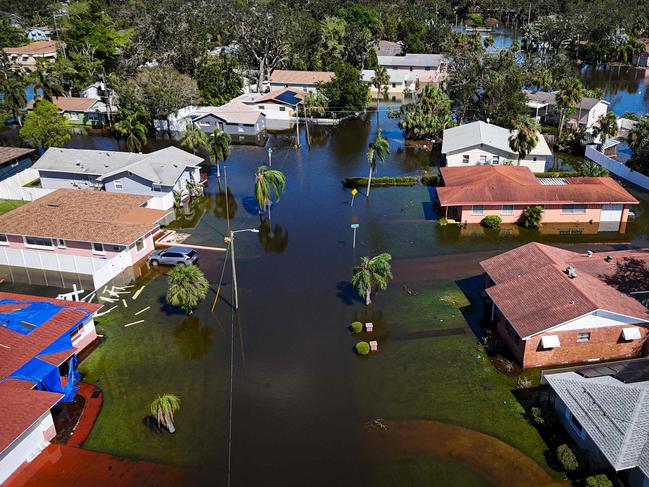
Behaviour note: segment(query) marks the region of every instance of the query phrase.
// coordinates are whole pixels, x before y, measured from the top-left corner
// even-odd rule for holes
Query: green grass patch
[[[434,458],[417,458],[404,460],[385,462],[376,465],[372,472],[372,478],[371,485],[382,487],[396,487],[420,485],[451,486],[488,486],[493,485],[490,481],[464,464],[453,460],[433,457]]]
[[[0,200],[0,215],[7,213],[27,203],[26,201],[18,200]]]

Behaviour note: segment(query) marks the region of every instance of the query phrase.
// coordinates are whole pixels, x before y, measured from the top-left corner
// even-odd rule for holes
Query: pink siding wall
[[[50,250],[61,255],[73,255],[87,257],[102,257],[111,258],[118,254],[120,250],[115,250],[115,246],[105,244],[104,246],[105,254],[93,254],[91,244],[86,242],[69,241],[65,241],[66,247],[64,248],[60,248],[56,246],[50,249],[46,248],[38,248],[38,250],[46,251]],[[9,235],[8,238],[10,248],[32,250],[35,248],[26,247],[22,236]]]
[[[587,206],[586,213],[579,214],[575,213],[562,213],[561,205],[545,205],[542,221],[546,223],[586,223],[592,221],[597,224],[600,220],[601,210],[601,204],[592,204]],[[461,216],[460,221],[470,223],[480,223],[485,215],[499,215],[502,219],[503,223],[515,223],[519,221],[522,213],[529,205],[514,205],[513,215],[502,214],[502,205],[497,206],[484,206],[484,213],[477,215],[472,213],[472,206],[463,206],[461,210]],[[622,222],[626,222],[628,217],[628,208],[625,207],[622,213]]]
[[[145,257],[154,250],[153,236],[152,232],[144,238],[144,249],[138,253],[137,251],[137,247],[135,244],[129,248],[129,252],[131,257],[132,263],[134,264]]]
[[[97,338],[97,335],[94,323],[94,320],[91,320],[85,323],[83,328],[77,337],[73,340],[73,344],[76,348],[78,353],[85,349],[89,345]]]

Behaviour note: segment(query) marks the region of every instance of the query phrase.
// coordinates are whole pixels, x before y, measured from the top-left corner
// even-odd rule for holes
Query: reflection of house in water
[[[488,229],[479,224],[465,224],[460,226],[459,236],[476,238],[483,237],[514,238],[523,237],[531,231],[517,224],[501,224],[497,229]],[[589,235],[595,235],[600,234],[599,223],[594,223],[584,222],[582,223],[544,223],[539,229],[535,231],[544,236],[549,237],[554,236],[563,237]],[[621,240],[623,240],[622,236],[625,232],[627,223],[622,223],[618,231]],[[606,240],[614,239],[610,232],[602,234]]]

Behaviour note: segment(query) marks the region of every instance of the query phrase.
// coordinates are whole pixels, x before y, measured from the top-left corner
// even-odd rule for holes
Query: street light
[[[224,238],[225,243],[230,244],[231,252],[232,269],[234,286],[235,298],[235,310],[238,310],[238,289],[237,285],[236,264],[235,257],[234,234],[239,233],[246,232],[259,233],[259,229],[254,229],[250,229],[230,230],[229,237]]]

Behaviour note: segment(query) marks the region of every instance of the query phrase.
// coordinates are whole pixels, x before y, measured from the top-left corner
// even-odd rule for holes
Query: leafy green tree
[[[377,163],[377,159],[384,163],[386,156],[390,154],[390,148],[388,140],[382,136],[381,130],[379,129],[376,134],[374,141],[370,143],[367,155],[367,159],[369,164],[369,173],[366,193],[366,197],[370,197],[369,196],[373,173],[376,171]]]
[[[379,119],[379,104],[380,98],[382,94],[382,88],[390,83],[390,78],[389,74],[384,66],[380,66],[375,70],[375,74],[371,81],[372,85],[377,89],[377,124]]]
[[[167,428],[170,433],[175,433],[175,427],[173,422],[175,413],[180,409],[181,401],[176,395],[166,393],[160,396],[151,403],[150,408],[151,415],[157,420],[158,425],[162,425]]]
[[[539,228],[541,224],[543,211],[544,211],[542,206],[530,206],[524,210],[521,216],[521,225],[526,228],[535,229]]]
[[[633,153],[631,159],[627,162],[627,166],[636,171],[649,175],[649,118],[644,118],[630,131],[627,137],[627,142]]]
[[[535,87],[537,91],[549,91],[553,84],[553,76],[552,72],[548,67],[544,66],[539,66],[531,76],[531,82]]]
[[[343,57],[344,49],[345,36],[347,24],[345,20],[337,17],[326,16],[320,23],[320,41],[316,53],[318,68],[328,70],[333,69],[336,64],[341,62]]]
[[[184,137],[181,142],[181,146],[189,150],[196,155],[201,149],[205,150],[209,150],[210,141],[208,135],[202,129],[192,124],[187,127]]]
[[[220,177],[219,161],[225,161],[230,154],[230,148],[231,138],[229,134],[218,128],[215,128],[210,138],[208,147],[210,155],[210,163],[216,165],[217,169],[217,177]]]
[[[239,63],[235,57],[222,53],[220,55],[208,58],[207,62],[201,65],[198,69],[195,76],[200,94],[204,103],[217,106],[225,104],[242,93],[243,81],[241,77],[238,73]]]
[[[137,114],[129,114],[117,122],[113,127],[113,129],[118,136],[124,138],[127,150],[131,152],[141,152],[143,147],[147,141],[147,130],[145,125],[140,120]]]
[[[618,132],[617,117],[614,112],[609,111],[599,119],[597,125],[595,126],[593,131],[595,135],[600,137],[600,143],[603,147],[608,139],[616,136]]]
[[[8,71],[3,73],[0,79],[0,90],[3,94],[3,108],[11,114],[14,121],[21,125],[22,123],[20,115],[26,103],[26,97],[25,93],[26,85],[24,78],[20,74],[13,71]]]
[[[52,103],[46,100],[41,100],[35,103],[34,109],[29,112],[25,118],[23,126],[20,130],[20,135],[23,140],[33,146],[43,148],[56,147],[60,147],[70,141],[72,136],[72,130],[67,121],[58,111],[58,108]]]
[[[274,195],[276,203],[279,201],[281,193],[285,191],[286,185],[285,175],[281,171],[271,169],[264,165],[257,167],[255,178],[255,195],[259,208],[260,215],[266,208],[270,208],[272,196]]]
[[[209,287],[209,283],[202,271],[195,265],[176,265],[168,274],[168,284],[166,296],[166,301],[171,305],[179,307],[188,314],[192,314],[192,309],[198,305],[199,301],[205,298]]]
[[[454,123],[451,112],[451,100],[443,90],[428,84],[423,90],[419,98],[416,103],[406,104],[401,106],[399,114],[400,119],[399,123],[399,127],[404,130],[406,139],[439,139],[445,129],[452,127]]]
[[[612,487],[613,484],[606,474],[600,474],[587,477],[585,483],[585,487]]]
[[[539,140],[540,135],[539,134],[540,126],[531,116],[519,116],[514,123],[513,132],[509,138],[509,145],[512,150],[518,154],[518,165],[520,165],[520,161],[526,157],[536,146]]]
[[[556,94],[556,105],[560,112],[559,121],[559,129],[558,138],[560,141],[565,121],[566,115],[572,111],[581,101],[584,95],[584,89],[581,81],[575,78],[570,78],[565,80],[561,83],[559,91]]]
[[[17,47],[28,43],[27,37],[22,30],[16,27],[4,16],[0,16],[0,48],[9,47]]]
[[[367,106],[370,100],[369,87],[361,80],[360,71],[350,64],[342,63],[337,66],[333,80],[325,83],[319,83],[318,88],[328,101],[328,110],[334,112],[340,112],[342,116],[352,112],[363,111]]]
[[[359,265],[353,268],[352,273],[352,284],[358,292],[360,296],[364,298],[366,306],[371,305],[371,294],[378,290],[385,290],[393,276],[390,261],[393,257],[388,253],[382,253],[372,258],[366,257],[361,257]]]
[[[49,60],[37,59],[37,68],[28,78],[35,90],[40,90],[43,94],[43,98],[49,101],[53,101],[54,96],[60,96],[64,95],[64,89],[54,71]]]
[[[609,176],[608,170],[595,162],[590,160],[586,159],[576,168],[579,176],[586,177],[605,177]]]

